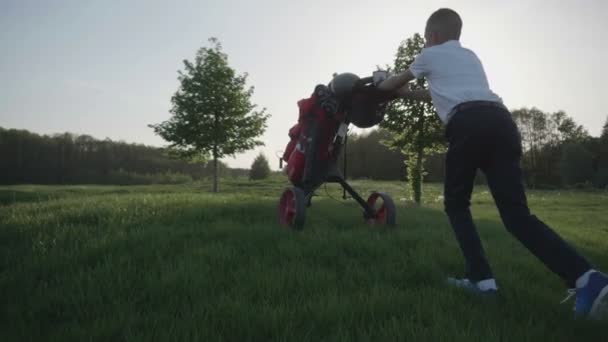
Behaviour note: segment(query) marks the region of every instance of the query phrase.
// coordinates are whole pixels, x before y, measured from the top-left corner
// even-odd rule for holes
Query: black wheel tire
[[[374,211],[375,217],[366,220],[371,224],[379,225],[396,226],[396,207],[393,200],[388,194],[380,192],[373,192],[368,198],[367,202]],[[379,198],[382,201],[379,204]]]

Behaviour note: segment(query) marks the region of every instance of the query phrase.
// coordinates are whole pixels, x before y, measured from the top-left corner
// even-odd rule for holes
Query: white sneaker
[[[468,279],[465,278],[461,279],[453,278],[449,277],[447,281],[449,285],[455,286],[478,294],[489,295],[493,295],[497,294],[498,288],[495,279],[487,279],[477,282],[472,282]]]

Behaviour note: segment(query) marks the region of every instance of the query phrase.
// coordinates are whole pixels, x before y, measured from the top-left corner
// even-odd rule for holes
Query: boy
[[[462,24],[460,17],[454,10],[442,8],[436,11],[428,19],[425,31],[426,46],[406,71],[391,77],[378,85],[381,90],[396,91],[404,98],[432,102],[440,118],[446,126],[446,135],[449,145],[446,160],[444,199],[445,210],[466,261],[466,277],[462,279],[449,278],[447,283],[483,294],[495,294],[498,288],[485,255],[469,209],[474,179],[477,169],[483,171],[505,227],[514,236],[552,271],[564,279],[568,286],[576,289],[575,311],[577,315],[598,318],[605,315],[608,310],[608,276],[593,269],[591,265],[558,235],[529,211],[525,194],[520,163],[522,152],[520,135],[508,109],[502,104],[502,100],[490,90],[482,64],[473,52],[462,47],[459,42]],[[414,78],[427,78],[430,90],[410,91],[406,84]]]

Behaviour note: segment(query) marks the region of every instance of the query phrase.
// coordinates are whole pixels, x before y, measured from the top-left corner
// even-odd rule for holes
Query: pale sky
[[[458,11],[464,21],[461,43],[476,52],[484,65],[492,89],[501,96],[510,109],[533,105],[544,111],[564,110],[593,135],[598,135],[608,115],[608,107],[600,105],[608,94],[608,0],[527,1],[488,0],[484,1],[322,0],[293,1],[269,0],[246,1],[226,0],[211,1],[93,0],[0,0],[0,127],[30,130],[42,134],[69,132],[159,146],[167,144],[146,126],[169,119],[170,97],[178,88],[177,70],[182,69],[182,59],[192,59],[211,35],[219,38],[229,56],[229,64],[239,72],[249,72],[249,84],[256,87],[253,101],[273,115],[263,138],[266,146],[224,161],[235,167],[249,167],[256,154],[262,151],[270,158],[272,168],[278,167],[277,152],[283,149],[288,140],[287,132],[297,119],[297,100],[309,96],[316,83],[327,83],[333,72],[352,72],[365,77],[379,65],[392,64],[399,43],[416,32],[423,32],[427,17],[439,7],[449,7]]]

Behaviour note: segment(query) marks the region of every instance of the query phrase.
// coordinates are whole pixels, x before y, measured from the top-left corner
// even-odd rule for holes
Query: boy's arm
[[[397,92],[397,93],[400,97],[405,99],[417,101],[430,102],[432,101],[429,89],[411,90],[410,91],[409,86],[404,86],[406,87],[400,88]]]
[[[392,91],[397,90],[405,86],[409,82],[415,78],[409,69],[403,72],[392,76],[378,85],[377,88],[381,90],[388,91]]]

